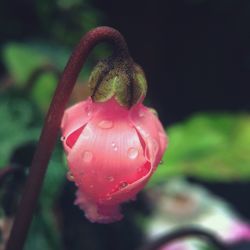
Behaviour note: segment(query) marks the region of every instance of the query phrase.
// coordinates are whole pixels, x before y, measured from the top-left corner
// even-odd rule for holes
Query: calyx
[[[91,96],[94,102],[104,102],[114,97],[119,104],[128,108],[130,108],[139,102],[143,101],[146,94],[147,88],[147,83],[144,72],[140,66],[133,62],[133,60],[128,56],[113,56],[99,61],[93,70],[90,76],[89,81],[89,85],[91,92]]]

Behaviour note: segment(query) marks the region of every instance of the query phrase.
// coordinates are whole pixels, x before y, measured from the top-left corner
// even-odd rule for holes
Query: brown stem
[[[189,237],[194,237],[199,238],[206,241],[214,247],[219,250],[225,250],[229,249],[227,245],[221,241],[214,235],[210,232],[203,229],[197,228],[182,228],[175,231],[168,233],[153,241],[147,244],[139,250],[158,250],[162,248],[164,246],[166,246],[174,242],[174,241],[181,240],[184,238]]]
[[[57,137],[57,135],[65,107],[68,101],[77,78],[88,55],[95,45],[101,42],[109,42],[114,48],[114,53],[120,53],[128,55],[128,51],[126,43],[122,35],[115,29],[108,27],[99,27],[90,31],[82,38],[72,54],[65,68],[58,85],[51,103],[44,125],[38,144],[37,149],[34,155],[28,178],[27,179],[24,190],[16,216],[10,237],[7,243],[6,250],[21,250],[24,244],[37,202],[42,185],[44,177]]]

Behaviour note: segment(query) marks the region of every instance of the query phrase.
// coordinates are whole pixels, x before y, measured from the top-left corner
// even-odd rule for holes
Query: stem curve
[[[45,121],[40,137],[35,154],[34,155],[27,180],[24,189],[20,203],[11,232],[9,239],[6,246],[5,250],[22,250],[28,231],[42,186],[43,181],[51,155],[55,145],[60,124],[65,107],[68,101],[78,76],[87,57],[91,50],[100,42],[108,42],[114,47],[114,54],[120,53],[125,56],[129,56],[127,45],[122,35],[116,30],[112,28],[103,26],[104,27],[98,27],[90,31],[83,36],[73,52],[63,72],[53,98],[48,112]]]

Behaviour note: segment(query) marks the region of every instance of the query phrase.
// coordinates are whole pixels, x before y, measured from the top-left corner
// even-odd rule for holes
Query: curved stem
[[[38,144],[37,149],[34,155],[29,175],[26,182],[24,190],[16,216],[10,237],[7,243],[6,250],[21,250],[23,247],[36,205],[48,164],[57,138],[57,134],[65,107],[68,101],[80,71],[88,55],[94,46],[101,42],[109,42],[114,48],[114,53],[121,53],[127,55],[129,54],[126,43],[122,35],[115,29],[108,27],[99,27],[90,31],[82,38],[72,54],[65,68],[58,85],[51,103],[45,122]]]
[[[174,242],[174,241],[181,240],[186,237],[193,237],[200,238],[206,241],[219,250],[227,250],[228,248],[226,244],[222,242],[214,235],[212,233],[202,229],[194,228],[183,228],[167,234],[147,244],[145,247],[141,248],[141,250],[158,250],[162,247]]]

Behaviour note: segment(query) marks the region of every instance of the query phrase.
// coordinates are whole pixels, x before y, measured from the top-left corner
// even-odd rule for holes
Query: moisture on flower
[[[65,111],[61,125],[63,138],[63,145],[66,152],[71,178],[75,183],[78,188],[75,204],[84,210],[86,216],[91,222],[108,223],[119,220],[123,217],[120,212],[120,204],[127,201],[135,199],[136,195],[146,184],[160,162],[166,147],[167,141],[166,135],[158,118],[151,110],[142,104],[142,97],[138,95],[140,99],[129,108],[119,102],[119,97],[115,94],[109,98],[101,101],[95,100],[91,97],[73,106]],[[115,79],[111,80],[113,85],[117,77],[114,75]]]

